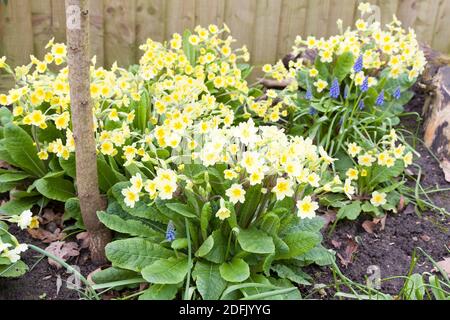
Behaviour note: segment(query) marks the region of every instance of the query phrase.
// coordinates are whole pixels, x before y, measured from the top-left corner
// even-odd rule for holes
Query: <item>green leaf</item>
[[[20,181],[30,177],[30,175],[26,173],[20,172],[12,172],[10,173],[5,173],[1,175],[0,176],[0,182],[1,184],[5,183],[14,182]]]
[[[80,206],[79,201],[79,199],[74,197],[69,199],[65,202],[65,211],[63,217],[64,221],[71,219],[73,219],[76,221],[75,225],[77,228],[84,229],[84,224],[82,219]]]
[[[24,211],[32,208],[32,206],[38,202],[41,197],[30,197],[32,198],[14,199],[9,201],[0,206],[0,213],[8,215],[19,215]]]
[[[99,219],[105,226],[114,231],[131,235],[136,236],[147,238],[157,238],[162,235],[156,231],[140,221],[131,219],[124,219],[117,215],[107,213],[103,211],[98,211],[97,215]]]
[[[242,282],[246,280],[250,275],[250,269],[248,264],[242,259],[238,258],[234,258],[231,262],[226,262],[221,264],[219,268],[220,274],[225,281],[232,282]]]
[[[188,242],[187,238],[179,238],[172,241],[171,246],[172,248],[176,250],[180,250],[188,247]]]
[[[109,189],[113,187],[117,182],[126,180],[124,178],[120,180],[119,181],[118,176],[116,173],[111,167],[105,160],[101,158],[97,158],[98,178],[99,186],[100,190],[106,193]]]
[[[294,271],[289,267],[285,265],[279,264],[272,266],[271,269],[276,272],[279,277],[282,278],[288,279],[293,282],[302,285],[310,285],[311,277],[304,273],[299,270]]]
[[[304,254],[300,255],[294,258],[298,261],[303,265],[308,265],[313,263],[318,265],[321,266],[325,266],[330,265],[333,263],[334,259],[334,255],[321,245],[320,244],[315,247],[309,251]]]
[[[336,64],[334,68],[334,75],[338,80],[340,82],[349,74],[354,64],[354,57],[352,53],[350,52],[344,52],[344,53],[340,55],[337,59]]]
[[[0,278],[3,277],[15,278],[21,276],[27,272],[29,268],[28,267],[24,262],[19,260],[16,263],[8,265],[0,265]]]
[[[381,183],[386,182],[390,180],[394,177],[396,177],[400,175],[404,170],[404,166],[402,161],[397,159],[394,165],[394,166],[387,168],[389,167],[383,166],[378,166],[378,165],[373,168],[372,174],[370,182],[371,185],[378,185]]]
[[[75,196],[75,190],[72,182],[61,178],[41,178],[43,179],[36,180],[34,184],[39,193],[50,199],[59,201],[63,202]]]
[[[189,39],[191,33],[189,30],[185,30],[183,34],[183,38],[182,40],[183,46],[183,50],[191,66],[195,66],[196,64],[196,51],[194,46],[190,44]]]
[[[203,243],[199,248],[195,254],[198,257],[203,257],[210,252],[214,245],[214,240],[213,235],[210,235]]]
[[[14,118],[13,115],[10,110],[6,107],[1,107],[0,110],[0,124],[3,126],[11,122],[13,119]]]
[[[67,175],[74,179],[76,178],[76,169],[75,156],[73,155],[69,155],[71,156],[67,159],[59,158],[59,163]]]
[[[220,296],[227,286],[227,283],[221,276],[218,265],[212,263],[199,261],[196,264],[192,274],[193,278],[196,283],[197,289],[204,300],[219,300]]]
[[[44,163],[38,158],[37,153],[38,151],[32,139],[25,130],[9,122],[4,128],[4,140],[3,145],[15,163],[22,169],[35,176],[41,177],[46,174],[46,169]]]
[[[92,280],[93,280],[95,284],[100,284],[118,281],[135,278],[139,276],[140,275],[136,272],[124,269],[117,268],[113,267],[109,267],[109,268],[96,272],[92,275]]]
[[[170,250],[165,248],[160,245],[145,239],[137,238],[129,238],[131,239],[119,240],[109,243],[106,247],[106,256],[113,266],[139,272],[147,266],[160,259],[164,259],[173,256],[173,252]]]
[[[316,246],[321,240],[321,235],[315,232],[303,231],[296,231],[298,232],[288,234],[281,239],[289,246],[289,252],[284,254],[280,254],[276,256],[276,260],[283,259],[287,259],[295,257],[304,254]]]
[[[208,202],[203,205],[200,216],[200,221],[201,231],[203,239],[206,239],[207,237],[208,231],[208,227],[209,221],[211,217],[212,213],[211,203],[209,202]]]
[[[261,224],[260,229],[271,235],[276,235],[280,227],[280,218],[276,214],[272,212],[267,212],[269,213],[265,214],[262,220]]]
[[[141,272],[144,279],[151,283],[162,284],[176,284],[182,282],[186,276],[189,268],[188,261],[187,257],[180,257],[178,258],[172,257],[167,259],[161,259],[157,260],[152,264],[145,267]]]
[[[256,185],[249,188],[246,192],[245,201],[242,206],[240,212],[240,225],[246,227],[252,219],[258,206],[259,206],[262,195],[261,191],[262,185]]]
[[[7,183],[4,183],[0,184],[0,193],[4,193],[9,191],[13,189],[19,185],[20,185],[20,182],[11,182]]]
[[[269,254],[275,252],[275,246],[272,237],[266,234],[266,233],[253,227],[249,229],[241,229],[238,234],[237,239],[239,243],[243,250],[248,252],[260,254]]]
[[[354,220],[358,217],[361,212],[361,201],[357,200],[358,201],[353,201],[352,203],[340,208],[338,211],[336,218],[339,220],[346,218],[350,220]]]
[[[179,286],[174,284],[153,284],[155,285],[151,285],[149,289],[144,290],[140,296],[139,295],[139,300],[172,300],[175,298],[178,291]]]
[[[225,261],[225,257],[227,245],[227,241],[226,239],[220,230],[215,230],[210,237],[212,237],[213,241],[212,242],[213,246],[212,247],[207,253],[203,255],[204,259],[216,263],[221,263]],[[205,253],[207,248],[205,248]],[[209,243],[208,246],[210,245]]]
[[[131,208],[126,205],[124,201],[124,198],[121,192],[123,189],[129,186],[129,182],[120,182],[111,187],[111,192],[114,197],[120,205],[122,209],[131,215],[137,217],[144,218],[156,221],[168,222],[168,219],[166,219],[154,208],[150,206],[150,201],[147,196],[145,199],[140,199],[140,201],[136,202],[134,208]]]
[[[197,218],[197,217],[191,208],[187,205],[180,203],[167,203],[166,206],[168,208],[174,212],[179,214],[185,217],[190,218]]]

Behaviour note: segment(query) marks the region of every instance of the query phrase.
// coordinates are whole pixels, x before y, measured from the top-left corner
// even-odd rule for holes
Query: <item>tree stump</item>
[[[446,181],[450,182],[450,57],[444,55],[432,50],[428,47],[423,47],[428,61],[427,66],[420,83],[423,89],[428,95],[425,101],[422,113],[424,120],[424,139],[425,145],[435,153],[439,160]]]

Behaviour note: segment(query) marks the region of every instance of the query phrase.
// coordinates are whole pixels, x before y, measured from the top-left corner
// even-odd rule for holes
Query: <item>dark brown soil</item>
[[[67,279],[73,275],[67,272],[64,268],[58,269],[48,264],[46,257],[42,259],[42,255],[30,249],[21,255],[23,261],[29,266],[30,270],[23,277],[12,279],[0,278],[0,300],[76,300],[83,298],[78,291],[67,287]],[[88,253],[82,249],[80,256],[68,260],[69,265],[78,266],[82,275],[86,276],[91,272],[97,268],[88,261]],[[43,248],[47,246],[38,240],[33,239],[28,233],[12,226],[11,231],[18,238],[19,242],[30,244]]]
[[[335,259],[343,274],[354,281],[364,284],[370,275],[368,266],[377,266],[380,270],[382,280],[391,277],[407,275],[410,267],[411,257],[415,248],[420,247],[438,262],[449,255],[450,239],[450,217],[436,212],[427,211],[417,215],[410,204],[402,213],[388,215],[384,230],[369,234],[362,228],[362,223],[371,217],[362,217],[356,221],[346,221],[338,223],[336,229],[330,236],[325,235],[325,245],[343,256],[349,240],[356,242],[357,250],[353,256],[353,262],[347,266],[343,266],[339,258]],[[431,155],[421,142],[417,142],[416,149],[422,156],[414,161],[421,166],[422,172],[421,184],[425,188],[450,188],[450,183],[446,182],[438,163]],[[317,284],[323,284],[328,285],[334,282],[332,274],[328,268],[311,267],[310,271]],[[429,195],[436,205],[450,212],[450,191],[435,193]],[[398,294],[404,284],[401,278],[382,282],[381,291],[393,295]],[[407,111],[420,113],[423,105],[423,96],[418,93],[407,106]],[[416,118],[409,117],[402,120],[402,126],[413,133],[421,124],[417,122]],[[420,258],[414,271],[419,273],[429,271],[433,268],[429,260]],[[328,299],[333,298],[334,289],[326,289]],[[419,138],[423,137],[422,131],[419,129]],[[316,294],[312,295],[316,298],[321,298]]]

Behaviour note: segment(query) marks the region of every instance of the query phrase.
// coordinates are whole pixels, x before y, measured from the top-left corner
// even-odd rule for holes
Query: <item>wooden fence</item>
[[[341,17],[345,26],[353,23],[358,17],[357,7],[360,0],[90,0],[90,41],[92,53],[97,55],[97,64],[109,66],[116,60],[121,65],[126,65],[136,62],[140,55],[139,45],[149,37],[159,41],[166,39],[174,32],[181,32],[187,28],[193,28],[197,25],[220,24],[226,22],[239,44],[246,44],[251,52],[252,62],[257,65],[275,61],[290,50],[296,35],[307,35],[324,36],[337,33],[336,20]],[[9,0],[7,5],[0,4],[0,57],[5,54],[13,65],[28,63],[30,53],[42,59],[46,44],[51,37],[55,37],[56,41],[65,41],[65,19],[64,0]],[[450,0],[373,0],[368,1],[379,6],[382,22],[390,21],[393,13],[407,26],[414,27],[420,40],[427,42],[436,49],[450,53]]]

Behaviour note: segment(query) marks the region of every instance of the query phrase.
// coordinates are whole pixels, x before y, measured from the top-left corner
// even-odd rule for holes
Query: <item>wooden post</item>
[[[94,137],[94,130],[92,104],[90,94],[90,64],[88,42],[88,0],[66,0],[67,42],[70,94],[73,131],[75,143],[76,167],[76,182],[82,217],[87,230],[90,235],[90,246],[91,258],[94,263],[104,263],[106,259],[104,250],[105,246],[111,239],[110,231],[99,222],[96,212],[105,208],[105,203],[100,194],[98,183],[96,144]]]

